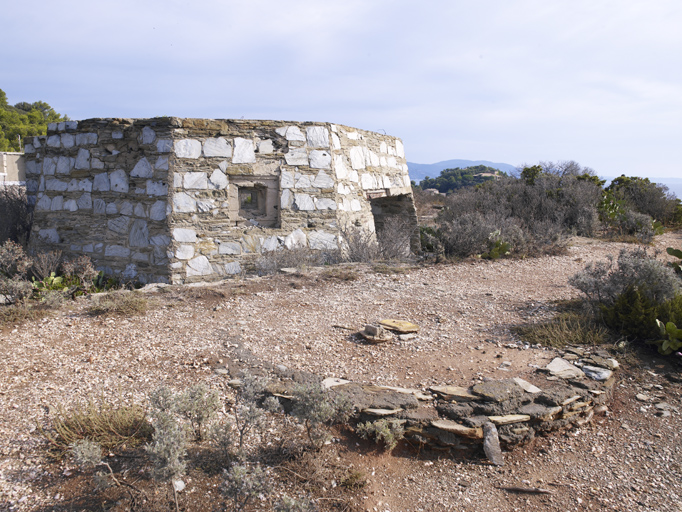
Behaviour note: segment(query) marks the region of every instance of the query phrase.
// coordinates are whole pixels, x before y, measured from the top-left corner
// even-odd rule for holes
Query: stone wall
[[[35,204],[35,219],[31,242],[32,250],[60,249],[68,256],[86,253],[106,272],[145,282],[186,282],[215,279],[240,272],[264,252],[304,247],[314,250],[334,250],[340,246],[340,228],[355,226],[373,231],[389,216],[403,216],[416,231],[416,217],[402,142],[393,137],[328,123],[158,118],[141,120],[119,119],[95,119],[50,125],[47,136],[34,138],[25,148],[28,193]]]

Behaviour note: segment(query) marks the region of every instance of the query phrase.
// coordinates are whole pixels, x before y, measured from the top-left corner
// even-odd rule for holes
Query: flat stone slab
[[[440,395],[446,400],[463,401],[473,401],[478,399],[479,397],[470,393],[469,393],[468,389],[458,386],[433,386],[428,389]]]
[[[449,420],[437,420],[431,422],[431,426],[464,437],[471,439],[483,439],[483,429],[479,427],[468,427]]]
[[[421,392],[422,391],[417,389],[411,388],[404,388],[391,386],[377,385],[376,388],[383,389],[397,392],[398,393],[407,394],[415,396],[418,400],[425,401],[431,401],[435,398],[431,395],[428,395]]]
[[[530,415],[522,414],[510,414],[512,415],[498,416],[488,416],[489,420],[496,425],[505,425],[509,424],[525,422],[530,421],[531,417]]]
[[[532,420],[549,421],[553,420],[555,415],[559,414],[564,409],[560,406],[549,407],[534,403],[531,403],[520,407],[518,413],[525,415],[529,415]]]
[[[533,394],[541,392],[541,389],[523,379],[516,377],[512,379],[525,391]]]
[[[505,380],[500,380],[484,382],[477,384],[472,387],[472,393],[489,401],[498,402],[496,403],[503,402],[520,395],[524,392],[524,389],[512,379],[503,379]]]
[[[407,321],[391,319],[385,319],[387,320],[382,320],[378,323],[387,329],[403,334],[410,333],[414,333],[419,331],[419,326],[413,323]]]
[[[329,389],[333,387],[341,385],[350,383],[351,381],[339,378],[330,377],[323,380],[321,384],[325,389]]]
[[[362,410],[362,412],[373,416],[383,417],[388,416],[394,415],[402,411],[402,408],[391,409],[367,408]]]
[[[545,369],[553,376],[565,379],[583,378],[585,375],[582,370],[564,359],[557,357],[548,364]]]
[[[587,376],[595,380],[600,381],[605,381],[609,379],[613,375],[613,371],[602,367],[596,366],[584,365],[582,370]]]

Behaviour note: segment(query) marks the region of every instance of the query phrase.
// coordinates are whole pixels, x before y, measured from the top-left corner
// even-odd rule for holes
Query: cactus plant
[[[659,347],[658,352],[664,355],[669,355],[682,349],[682,329],[677,328],[676,324],[672,322],[668,322],[665,324],[657,319],[656,322],[663,336],[667,336],[667,339],[658,340],[654,342]]]

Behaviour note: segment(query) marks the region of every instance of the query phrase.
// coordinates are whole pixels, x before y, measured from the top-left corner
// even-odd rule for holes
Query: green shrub
[[[18,186],[0,186],[0,244],[8,240],[14,241],[23,246],[27,245],[33,219],[32,209],[28,202],[25,188]]]
[[[599,305],[610,307],[630,288],[636,288],[643,297],[655,304],[663,303],[675,297],[680,291],[680,281],[672,270],[661,262],[648,256],[645,250],[641,249],[630,250],[622,249],[616,262],[610,255],[607,260],[588,264],[583,271],[577,273],[569,279],[569,283],[581,291],[595,310],[599,310]]]
[[[278,512],[314,512],[318,509],[309,499],[297,499],[284,495],[274,509]]]
[[[353,412],[353,406],[345,395],[332,393],[318,384],[303,384],[295,387],[293,391],[293,406],[291,414],[304,424],[310,444],[319,451],[330,438],[329,427],[335,423],[346,423]]]
[[[671,266],[677,274],[682,276],[682,250],[673,248],[674,247],[668,247],[666,250],[667,253],[672,256],[678,258],[679,261],[674,261],[670,263]]]
[[[250,501],[262,494],[266,494],[272,485],[269,477],[260,466],[249,467],[245,465],[235,465],[228,469],[223,470],[224,481],[221,487],[222,493],[232,501],[234,505],[234,510],[239,511],[244,510]]]
[[[200,383],[192,386],[179,395],[178,400],[177,411],[189,421],[196,440],[201,441],[206,427],[210,420],[215,416],[221,405],[220,398],[218,392],[214,390],[210,390],[206,385]]]
[[[356,431],[360,437],[366,439],[373,438],[378,443],[382,443],[387,451],[392,451],[404,437],[404,430],[403,426],[404,420],[400,420],[394,419],[390,420],[386,419],[382,419],[372,422],[359,423],[356,427]]]
[[[669,355],[682,349],[682,329],[677,328],[676,324],[672,322],[664,323],[657,319],[656,322],[662,335],[668,338],[653,342],[658,346],[659,353],[665,355]]]
[[[657,336],[659,331],[656,319],[661,319],[664,323],[671,322],[682,322],[682,295],[677,295],[671,299],[660,302],[653,300],[645,291],[645,287],[638,288],[633,286],[629,288],[615,300],[611,306],[601,305],[602,315],[606,324],[613,329],[623,335],[633,337],[642,340],[649,340]]]

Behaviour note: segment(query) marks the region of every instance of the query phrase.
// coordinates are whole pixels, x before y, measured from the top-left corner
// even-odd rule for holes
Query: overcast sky
[[[221,0],[16,1],[2,0],[0,84],[11,102],[43,100],[71,118],[164,116],[329,121],[402,137],[409,162],[430,163],[456,158],[520,164],[549,160],[575,160],[603,175],[630,175],[682,178],[682,3],[678,0],[618,1],[479,0],[404,0]]]

